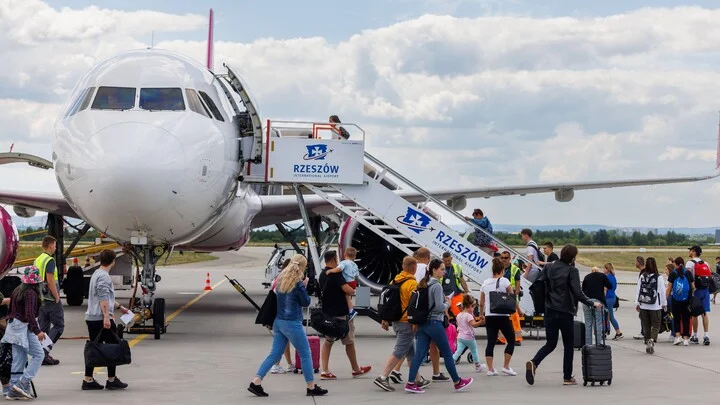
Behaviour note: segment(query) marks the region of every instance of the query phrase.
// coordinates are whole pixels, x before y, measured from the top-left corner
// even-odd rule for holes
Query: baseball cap
[[[694,245],[687,249],[696,252],[696,254],[701,255],[702,254],[702,250],[701,246],[697,245]]]

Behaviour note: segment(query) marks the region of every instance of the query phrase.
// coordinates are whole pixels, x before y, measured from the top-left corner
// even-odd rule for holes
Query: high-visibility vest
[[[513,264],[511,264],[510,271],[510,280],[511,286],[513,290],[515,289],[516,281],[516,276],[517,274],[520,270],[521,269]]]
[[[457,287],[459,291],[464,291],[460,282],[460,278],[462,275],[462,271],[460,265],[456,264],[457,263],[452,263],[453,271],[455,278],[455,282]]]
[[[34,266],[39,270],[40,277],[42,281],[42,287],[43,299],[48,299],[54,301],[54,298],[47,287],[46,274],[46,269],[49,262],[55,259],[47,253],[43,252],[36,258],[34,262]],[[58,267],[56,263],[54,271],[54,278],[57,286],[59,281],[58,274]]]

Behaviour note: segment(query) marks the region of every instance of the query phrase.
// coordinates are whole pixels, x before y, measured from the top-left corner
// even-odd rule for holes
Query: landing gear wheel
[[[153,315],[154,336],[155,340],[159,340],[161,334],[166,330],[165,323],[165,299],[161,298],[154,299],[152,317]]]
[[[84,280],[82,268],[73,266],[69,270],[63,282],[63,289],[65,293],[68,306],[78,306],[82,305],[84,299],[83,294]]]

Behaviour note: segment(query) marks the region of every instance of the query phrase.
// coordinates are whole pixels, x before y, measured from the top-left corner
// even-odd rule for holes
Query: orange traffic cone
[[[210,276],[210,275],[211,274],[207,273],[206,281],[205,284],[204,291],[212,291],[213,289],[211,285]]]

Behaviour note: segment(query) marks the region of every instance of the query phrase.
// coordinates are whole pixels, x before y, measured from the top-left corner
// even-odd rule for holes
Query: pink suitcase
[[[309,336],[307,337],[310,348],[312,361],[312,366],[314,373],[318,373],[320,365],[320,338],[317,336]],[[295,373],[302,372],[302,365],[301,360],[299,354],[296,349],[295,358]]]

